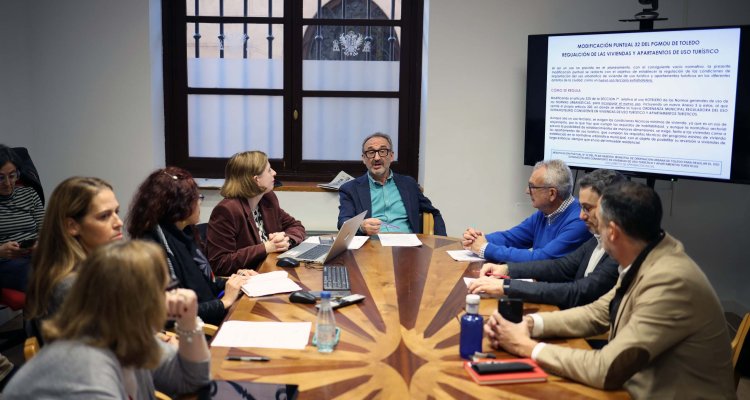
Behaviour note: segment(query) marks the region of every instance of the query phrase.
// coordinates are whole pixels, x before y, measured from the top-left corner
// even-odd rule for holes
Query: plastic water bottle
[[[466,313],[462,316],[461,320],[460,343],[459,348],[460,356],[470,361],[475,352],[481,352],[482,348],[483,330],[483,318],[478,314],[480,299],[479,295],[475,294],[470,294],[466,296]]]
[[[316,329],[316,339],[318,351],[322,353],[328,353],[332,352],[336,343],[336,325],[333,310],[330,303],[331,295],[329,291],[323,291],[321,294],[321,301],[317,316]]]

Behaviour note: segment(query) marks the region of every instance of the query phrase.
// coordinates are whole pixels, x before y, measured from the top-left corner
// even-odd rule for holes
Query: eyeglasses
[[[581,204],[581,209],[583,213],[587,216],[589,216],[593,213],[596,208],[596,206],[590,206],[585,204]]]
[[[12,172],[7,175],[0,175],[0,182],[6,181],[6,178],[10,183],[14,183],[20,177],[20,173],[17,169],[16,171]]]
[[[372,150],[364,151],[363,154],[364,155],[369,159],[374,159],[376,153],[382,158],[388,156],[391,152],[391,150],[386,148],[382,148],[378,150]]]
[[[203,194],[199,194],[198,196],[198,200],[199,204],[203,202],[205,200],[205,196]]]
[[[553,186],[536,186],[529,182],[528,187],[529,192],[530,192],[534,189],[547,189],[556,188]]]

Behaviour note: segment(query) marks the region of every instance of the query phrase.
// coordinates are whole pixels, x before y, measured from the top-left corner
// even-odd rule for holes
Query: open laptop
[[[287,257],[304,262],[319,263],[323,264],[326,263],[346,250],[356,234],[367,212],[366,210],[348,220],[344,223],[335,238],[332,244],[303,243],[279,255],[278,258]]]

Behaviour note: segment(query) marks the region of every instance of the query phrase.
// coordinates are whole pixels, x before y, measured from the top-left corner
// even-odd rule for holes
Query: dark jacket
[[[609,291],[615,284],[619,276],[618,263],[605,253],[599,261],[594,269],[588,276],[583,277],[592,254],[597,245],[597,239],[593,237],[564,257],[550,260],[542,260],[519,263],[508,263],[510,278],[534,278],[539,282],[528,282],[511,279],[505,294],[511,297],[521,298],[531,302],[556,305],[562,309],[570,308],[591,303]]]
[[[197,294],[198,304],[198,316],[207,323],[217,325],[221,324],[226,314],[223,303],[217,296],[223,291],[225,283],[224,279],[214,279],[205,275],[201,269],[196,258],[199,258],[196,244],[192,237],[181,231],[173,224],[161,224],[162,231],[169,247],[170,251],[167,251],[158,234],[155,230],[144,235],[143,239],[151,240],[164,247],[173,272],[179,283],[179,287],[193,290]]]
[[[439,210],[435,208],[427,197],[423,195],[416,181],[409,176],[397,174],[393,172],[393,179],[400,194],[406,210],[407,216],[412,232],[417,233],[422,233],[422,221],[419,214],[426,212],[433,214],[434,220],[434,234],[446,236],[446,227]],[[345,183],[339,190],[340,203],[337,227],[340,229],[344,222],[362,212],[367,210],[366,218],[372,218],[372,209],[369,182],[367,173],[349,182]]]

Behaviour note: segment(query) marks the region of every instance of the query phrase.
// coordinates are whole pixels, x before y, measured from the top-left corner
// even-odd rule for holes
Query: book
[[[538,366],[536,362],[529,358],[521,358],[517,359],[507,359],[501,360],[487,359],[483,359],[476,362],[464,361],[464,368],[470,377],[477,383],[481,385],[509,384],[516,383],[546,382],[548,375]],[[487,362],[503,363],[518,362],[528,364],[533,367],[533,371],[519,372],[505,372],[480,375],[472,368],[473,364],[482,363],[489,363]]]

